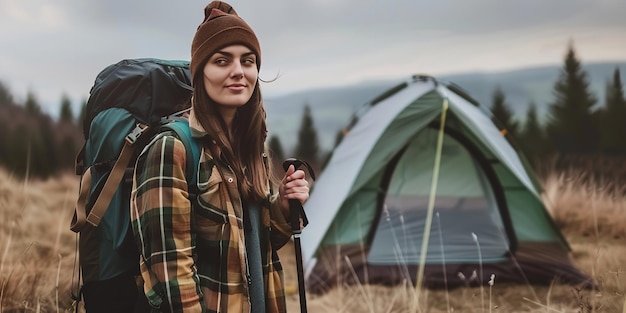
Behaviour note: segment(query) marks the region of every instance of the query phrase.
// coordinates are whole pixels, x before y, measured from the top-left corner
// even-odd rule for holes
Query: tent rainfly
[[[305,264],[307,288],[313,292],[322,292],[336,285],[360,283],[393,285],[407,282],[416,284],[418,270],[423,268],[423,285],[433,288],[486,284],[493,273],[499,282],[515,282],[531,284],[549,284],[555,279],[562,283],[590,285],[591,280],[574,267],[569,256],[570,247],[548,213],[541,198],[539,184],[517,150],[509,143],[488,112],[456,85],[427,76],[413,76],[410,80],[395,87],[368,103],[362,113],[355,115],[349,131],[334,151],[327,165],[314,186],[309,200],[305,206],[310,223],[301,236]]]

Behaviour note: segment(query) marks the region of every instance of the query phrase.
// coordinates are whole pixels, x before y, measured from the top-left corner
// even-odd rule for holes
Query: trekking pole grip
[[[302,219],[302,225],[303,227],[308,225],[308,221],[303,207],[299,200],[295,199],[289,199],[288,201],[290,209],[290,220],[292,228],[292,232],[295,234],[301,234],[300,219]],[[294,165],[294,169],[297,170],[304,165],[308,171],[312,179],[315,180],[315,175],[313,169],[308,162],[293,158],[288,158],[282,163],[284,171],[288,170],[290,165]]]

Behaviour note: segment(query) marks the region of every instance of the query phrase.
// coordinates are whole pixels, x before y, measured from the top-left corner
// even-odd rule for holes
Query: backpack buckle
[[[125,137],[126,141],[131,145],[135,143],[148,127],[149,126],[139,123],[137,123],[135,128]]]

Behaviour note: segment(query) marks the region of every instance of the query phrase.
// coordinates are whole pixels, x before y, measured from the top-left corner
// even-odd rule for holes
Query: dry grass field
[[[570,285],[532,286],[499,284],[496,277],[493,285],[482,288],[461,288],[448,291],[419,290],[419,299],[415,299],[417,292],[413,287],[401,286],[392,288],[377,286],[341,286],[324,295],[307,295],[308,312],[547,312],[626,312],[625,293],[626,289],[626,203],[623,190],[603,186],[583,184],[576,177],[553,174],[544,179],[545,199],[553,216],[572,246],[572,257],[576,265],[595,280],[598,290],[580,290]],[[0,170],[0,312],[72,312],[70,293],[75,255],[76,237],[69,229],[74,199],[77,192],[78,178],[69,174],[45,181],[30,180],[25,181],[14,178],[4,170]],[[293,248],[290,244],[280,251],[284,263],[289,295],[288,304],[290,312],[299,312],[299,305]]]

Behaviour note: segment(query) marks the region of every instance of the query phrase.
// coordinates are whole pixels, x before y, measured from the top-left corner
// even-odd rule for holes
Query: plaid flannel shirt
[[[145,293],[152,307],[161,312],[250,312],[247,261],[244,239],[241,200],[237,187],[237,178],[226,164],[213,157],[206,144],[201,154],[197,184],[200,191],[193,209],[188,198],[188,189],[185,175],[186,153],[182,142],[173,136],[166,135],[155,142],[138,157],[131,196],[131,217],[134,236],[141,253],[140,264]],[[282,269],[276,251],[290,239],[291,229],[275,195],[262,207],[262,264],[264,277],[266,312],[286,312],[285,296]],[[203,132],[192,129],[192,133]]]

